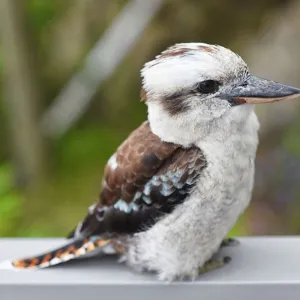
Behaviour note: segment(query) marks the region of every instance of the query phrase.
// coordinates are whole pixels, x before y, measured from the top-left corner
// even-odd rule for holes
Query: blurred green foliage
[[[21,215],[24,198],[21,193],[15,190],[14,186],[13,175],[13,170],[12,166],[8,163],[4,163],[0,165],[0,216],[1,214],[0,223],[0,232],[4,235],[8,235],[12,233],[17,231],[17,222]]]

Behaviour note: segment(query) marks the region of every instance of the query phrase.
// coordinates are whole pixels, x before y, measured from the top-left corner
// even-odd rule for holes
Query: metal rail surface
[[[118,263],[115,257],[104,257],[80,259],[59,266],[37,271],[25,271],[17,272],[9,270],[0,270],[0,300],[32,300],[41,299],[45,300],[62,299],[66,300],[99,299],[106,299],[157,300],[161,299],[172,300],[182,299],[187,300],[208,300],[223,299],[227,300],[278,299],[300,299],[300,237],[244,237],[239,239],[240,245],[223,249],[222,254],[232,256],[232,261],[223,268],[202,275],[194,282],[180,282],[166,283],[158,281],[153,274],[139,274],[135,273],[125,266]],[[64,243],[64,239],[52,238],[50,239],[0,239],[0,260],[23,257],[45,251]]]

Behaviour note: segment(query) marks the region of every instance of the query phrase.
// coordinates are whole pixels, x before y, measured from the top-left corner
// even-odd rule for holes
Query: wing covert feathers
[[[110,158],[105,168],[103,183],[99,201],[90,207],[89,211],[83,222],[79,223],[76,229],[69,237],[82,237],[93,235],[100,235],[104,233],[127,234],[135,233],[154,224],[158,217],[170,212],[187,197],[202,169],[207,165],[201,150],[194,146],[185,149],[179,145],[163,141],[151,131],[149,122],[145,122],[135,130],[117,150],[115,154]]]

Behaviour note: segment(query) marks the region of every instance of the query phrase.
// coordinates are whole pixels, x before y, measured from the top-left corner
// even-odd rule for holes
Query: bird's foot
[[[227,238],[223,240],[220,246],[221,248],[224,247],[230,247],[239,245],[241,243],[236,239],[231,238]]]
[[[203,266],[199,268],[199,274],[202,274],[213,270],[218,269],[229,263],[231,261],[231,257],[227,256],[226,256],[222,258],[213,258],[206,262]]]

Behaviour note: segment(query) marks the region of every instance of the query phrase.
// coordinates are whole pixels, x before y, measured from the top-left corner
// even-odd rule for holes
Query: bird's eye
[[[199,83],[197,88],[199,92],[206,94],[210,93],[214,93],[214,92],[218,91],[220,84],[218,81],[211,80],[207,80]]]

